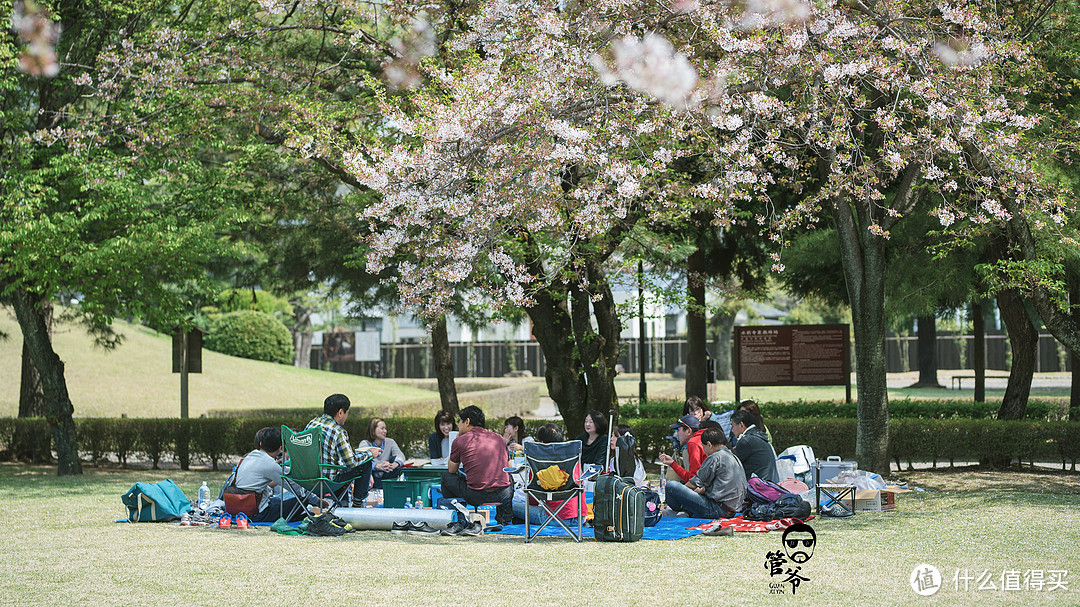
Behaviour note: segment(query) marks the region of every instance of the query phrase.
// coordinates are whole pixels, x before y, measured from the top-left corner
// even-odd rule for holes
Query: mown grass
[[[794,595],[769,596],[765,554],[780,549],[780,533],[740,534],[730,538],[697,537],[676,541],[647,541],[621,545],[542,538],[527,546],[521,537],[441,538],[398,537],[385,532],[363,531],[340,538],[283,537],[261,529],[244,532],[182,527],[175,524],[113,524],[125,515],[119,496],[137,480],[157,481],[167,473],[89,469],[84,476],[57,478],[51,468],[0,464],[0,498],[10,511],[0,551],[6,574],[0,578],[0,603],[24,605],[102,605],[167,604],[171,605],[368,604],[393,605],[687,605],[710,604],[837,605],[1075,605],[1080,603],[1080,581],[1075,579],[1075,547],[1080,544],[1080,495],[1075,476],[1043,472],[917,472],[904,478],[930,491],[901,494],[895,513],[861,513],[850,520],[818,519],[811,521],[820,539],[813,557],[799,572],[807,578]],[[1070,570],[1068,592],[955,591],[951,580],[955,568],[992,572],[995,577],[1005,570]],[[913,568],[924,562],[937,566],[946,578],[945,587],[931,598],[918,597],[907,581]],[[169,475],[191,496],[203,480],[219,485],[225,473],[169,471]]]
[[[96,347],[81,327],[62,323],[55,327],[54,346],[65,365],[65,375],[76,415],[84,417],[179,417],[179,375],[171,373],[171,338],[138,325],[117,321],[114,327],[126,337],[121,347],[108,352]],[[349,395],[355,405],[380,409],[424,401],[438,403],[438,394],[408,386],[354,375],[340,374],[235,358],[203,350],[203,373],[189,375],[189,415],[196,417],[214,409],[320,407],[326,395],[338,392]],[[9,339],[0,340],[0,416],[16,416],[18,411],[22,341],[17,325],[7,308],[0,308],[0,332],[9,333]]]

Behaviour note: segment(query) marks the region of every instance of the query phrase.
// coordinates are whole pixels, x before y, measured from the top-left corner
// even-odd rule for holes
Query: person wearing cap
[[[686,414],[678,422],[669,426],[676,431],[676,435],[680,444],[686,445],[687,451],[687,467],[685,468],[669,455],[661,453],[659,457],[660,461],[671,468],[683,482],[689,481],[697,472],[705,458],[705,454],[701,444],[700,420],[694,414]]]

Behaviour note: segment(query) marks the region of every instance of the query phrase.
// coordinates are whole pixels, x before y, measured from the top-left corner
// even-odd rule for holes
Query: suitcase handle
[[[840,456],[827,456],[826,461],[842,461]]]

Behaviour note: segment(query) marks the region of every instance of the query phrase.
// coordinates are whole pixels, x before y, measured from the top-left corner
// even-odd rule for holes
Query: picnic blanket
[[[652,540],[677,540],[701,534],[712,521],[700,519],[681,517],[662,517],[657,525],[644,528],[643,539]],[[485,531],[485,534],[526,535],[526,524],[521,524],[503,526],[501,531]],[[539,536],[570,537],[557,523],[552,522],[539,533]],[[593,528],[585,527],[582,534],[586,538],[594,538]],[[575,521],[572,526],[576,528]]]
[[[732,527],[735,532],[758,532],[763,533],[772,530],[782,530],[794,524],[808,521],[814,518],[812,515],[803,521],[795,518],[786,518],[769,521],[756,521],[744,519],[742,515],[738,515],[732,518],[723,518],[714,520],[703,524],[697,525],[691,529],[703,532],[718,525],[721,527]]]

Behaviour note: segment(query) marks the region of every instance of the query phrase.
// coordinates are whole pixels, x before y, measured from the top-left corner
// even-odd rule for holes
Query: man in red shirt
[[[489,503],[498,503],[496,518],[498,524],[504,525],[512,523],[512,508],[513,488],[509,477],[504,468],[509,466],[509,452],[502,436],[486,429],[485,415],[477,406],[469,406],[459,411],[458,436],[453,442],[448,460],[448,470],[442,476],[442,495],[448,498],[463,498],[468,504],[476,506]],[[465,476],[458,475],[459,470],[463,471]]]
[[[671,467],[685,483],[695,476],[705,458],[705,454],[701,442],[700,420],[694,414],[686,414],[676,423],[669,426],[676,431],[679,443],[687,446],[687,459],[688,467],[684,468],[670,456],[661,453],[659,457],[661,463]]]

